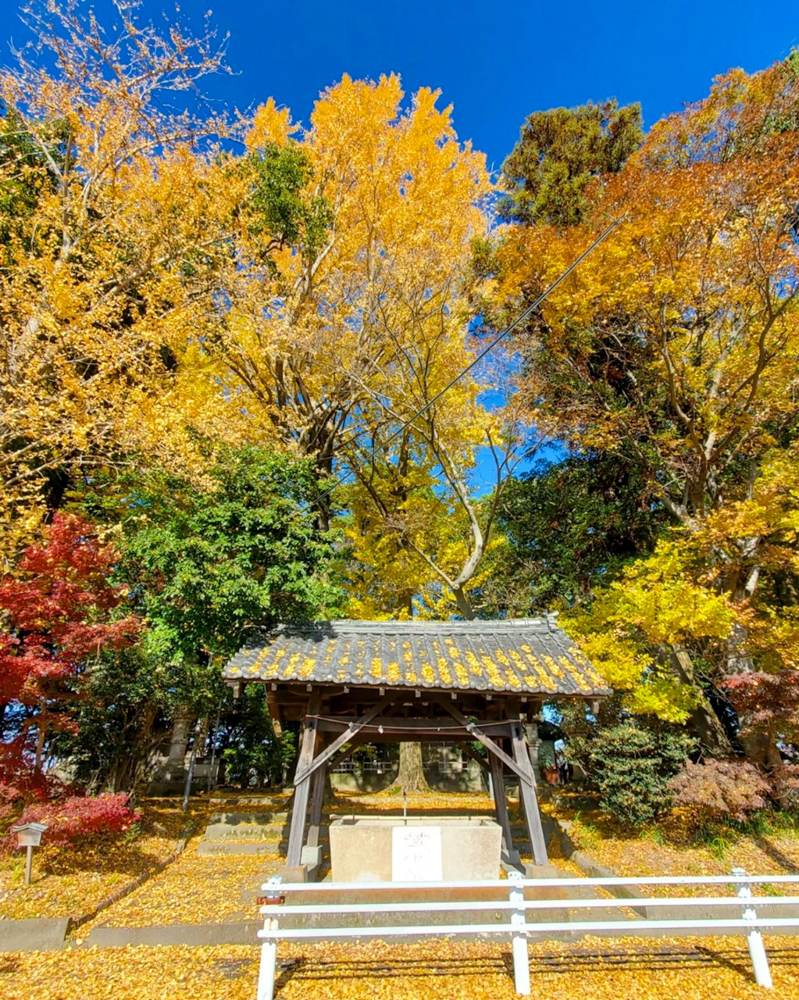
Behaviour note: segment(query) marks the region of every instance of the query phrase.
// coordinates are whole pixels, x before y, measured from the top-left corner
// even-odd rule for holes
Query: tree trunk
[[[778,766],[782,763],[774,732],[769,729],[757,729],[751,725],[751,719],[748,714],[738,714],[741,731],[737,737],[748,761],[770,770]],[[755,666],[746,649],[747,630],[741,624],[735,624],[727,644],[726,671],[728,676],[755,672]]]
[[[453,594],[459,611],[465,620],[474,620],[476,616],[472,605],[465,591],[463,585],[453,589]]]
[[[37,777],[42,773],[43,761],[43,754],[46,736],[46,731],[39,722],[36,746],[34,769],[34,773]]]
[[[431,791],[424,774],[421,743],[416,742],[404,742],[400,744],[399,771],[396,784],[403,792],[427,792]]]
[[[699,702],[689,715],[688,725],[699,739],[703,748],[712,756],[730,756],[734,751],[720,720],[707,700],[696,678],[692,661],[689,653],[681,647],[674,647],[671,657],[672,666],[681,683],[691,686],[699,695]]]

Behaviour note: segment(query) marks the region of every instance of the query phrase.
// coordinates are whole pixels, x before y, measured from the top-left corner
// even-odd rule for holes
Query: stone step
[[[239,796],[212,796],[205,800],[214,805],[230,806],[237,805],[266,805],[285,804],[288,796],[281,798],[274,795],[251,795],[243,794]]]
[[[205,842],[216,842],[236,840],[255,840],[278,841],[287,839],[289,828],[287,824],[273,825],[241,824],[232,827],[222,824],[213,824],[206,827]]]
[[[64,946],[70,923],[70,917],[59,917],[55,918],[35,918],[15,920],[0,918],[0,952],[42,951],[59,950]]]
[[[271,811],[266,810],[262,811],[240,812],[229,812],[215,813],[208,822],[213,825],[235,826],[244,824],[253,825],[284,824],[290,820],[290,811],[285,810]]]
[[[230,856],[245,855],[276,855],[285,854],[285,841],[233,841],[204,841],[199,843],[197,847],[197,856],[205,856],[226,855]]]

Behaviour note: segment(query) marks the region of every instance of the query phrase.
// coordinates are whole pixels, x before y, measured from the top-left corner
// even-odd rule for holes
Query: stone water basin
[[[440,839],[440,875],[433,875],[431,879],[458,880],[495,879],[500,875],[501,829],[494,820],[483,817],[426,816],[422,817],[374,816],[348,816],[333,820],[329,827],[332,880],[338,882],[418,881],[428,879],[422,874],[437,868],[438,844]],[[413,841],[412,831],[439,831],[426,835],[427,849],[435,852],[435,858],[426,858],[418,869],[419,875],[414,877],[413,868],[397,856],[395,827],[410,831],[408,836],[400,839]]]

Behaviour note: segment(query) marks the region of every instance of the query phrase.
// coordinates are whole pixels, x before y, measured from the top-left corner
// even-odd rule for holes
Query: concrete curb
[[[83,947],[111,948],[133,946],[181,946],[258,945],[257,931],[263,927],[263,920],[253,922],[206,924],[178,924],[137,927],[115,927],[103,926],[94,928],[83,943]]]
[[[69,917],[26,919],[18,920],[0,920],[0,952],[25,952],[62,950],[71,924]]]

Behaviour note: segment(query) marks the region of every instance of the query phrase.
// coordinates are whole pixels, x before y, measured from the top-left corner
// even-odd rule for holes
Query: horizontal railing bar
[[[703,885],[782,884],[799,883],[799,875],[781,875],[759,876],[742,875],[738,876],[716,876],[648,877],[560,878],[488,880],[462,880],[427,882],[347,882],[291,883],[275,882],[262,884],[262,890],[282,893],[302,891],[327,892],[418,890],[437,890],[481,888],[502,888],[509,890],[512,886],[535,887],[539,888],[592,886]]]
[[[261,906],[260,913],[271,916],[309,914],[352,914],[365,913],[475,911],[598,908],[630,908],[641,903],[629,898],[612,897],[595,899],[551,899],[511,901],[505,900],[453,901],[449,902],[421,901],[407,903],[295,905],[268,904]],[[646,898],[645,906],[696,906],[717,905],[741,908],[743,900],[736,896],[726,897],[662,897]],[[751,897],[746,900],[746,905],[799,905],[799,896],[793,897]]]
[[[741,919],[710,919],[693,921],[673,920],[661,920],[577,922],[544,922],[536,924],[503,925],[491,924],[436,925],[369,928],[359,927],[335,928],[315,928],[262,930],[258,931],[258,937],[264,940],[298,940],[307,938],[369,937],[420,935],[441,936],[467,933],[516,935],[534,933],[585,932],[600,936],[607,932],[632,931],[631,936],[639,936],[637,932],[642,928],[649,930],[733,930],[745,933],[757,928],[799,927],[799,918],[773,918]]]

